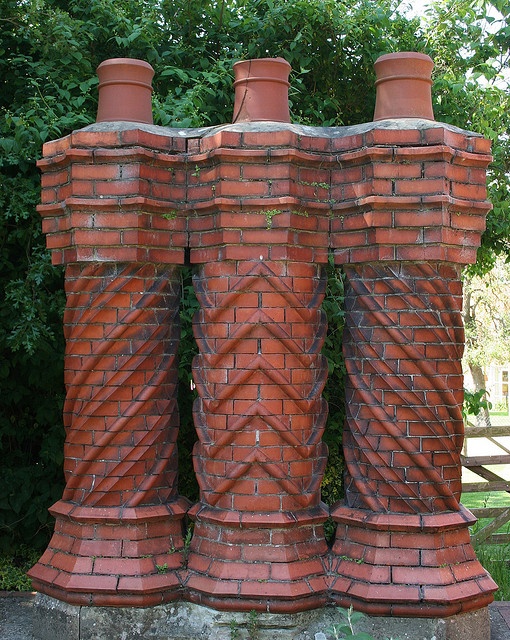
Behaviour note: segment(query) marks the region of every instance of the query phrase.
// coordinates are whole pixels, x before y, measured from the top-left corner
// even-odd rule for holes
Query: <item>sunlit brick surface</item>
[[[488,209],[485,183],[490,147],[482,137],[429,121],[412,120],[318,129],[287,124],[255,123],[185,131],[123,123],[98,124],[44,146],[41,216],[54,263],[66,265],[66,399],[65,494],[52,509],[57,521],[54,539],[31,574],[39,591],[75,604],[146,606],[181,598],[227,610],[293,612],[338,603],[377,615],[442,617],[483,607],[490,603],[495,586],[475,558],[468,536],[473,517],[459,505],[462,383],[461,267],[475,260]],[[322,527],[329,513],[319,494],[327,452],[321,440],[328,410],[321,395],[328,371],[321,352],[326,326],[321,307],[329,252],[346,279],[344,350],[347,370],[347,415],[344,442],[347,469],[345,502],[330,506],[338,532],[329,550]],[[193,453],[201,500],[191,507],[177,494],[175,444],[179,418],[175,398],[179,267],[188,259],[196,269],[195,284],[200,307],[194,326],[199,352],[193,368],[198,395],[194,410],[198,441]],[[182,523],[186,511],[196,524],[189,548],[183,546]]]

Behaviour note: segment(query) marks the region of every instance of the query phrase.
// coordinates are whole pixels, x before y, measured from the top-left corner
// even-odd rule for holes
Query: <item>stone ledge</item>
[[[213,136],[222,131],[238,133],[289,131],[299,135],[310,137],[341,137],[363,133],[374,130],[405,130],[444,129],[454,133],[469,134],[470,136],[482,138],[482,134],[465,130],[450,124],[419,118],[397,118],[346,126],[328,127],[313,126],[290,123],[264,121],[229,123],[200,128],[170,127],[123,121],[93,123],[77,131],[92,132],[117,132],[130,131],[136,129],[157,135],[182,138],[197,138]]]
[[[221,612],[200,605],[183,602],[171,603],[150,608],[122,608],[74,606],[38,593],[34,606],[34,636],[39,640],[139,640],[231,640],[237,630],[241,635],[256,627],[258,640],[331,640],[334,635],[328,631],[334,623],[341,623],[341,618],[334,606],[295,614],[257,614],[230,612]],[[364,631],[373,635],[375,640],[393,637],[403,640],[455,640],[466,637],[472,640],[487,640],[490,636],[490,623],[488,607],[477,611],[444,618],[394,618],[366,616],[356,627],[356,631]]]

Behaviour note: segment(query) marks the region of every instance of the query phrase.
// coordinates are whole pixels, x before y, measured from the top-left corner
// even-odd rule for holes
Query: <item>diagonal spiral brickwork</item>
[[[200,601],[228,607],[227,595],[246,599],[246,607],[278,609],[278,600],[287,601],[283,606],[297,608],[323,597],[325,589],[323,556],[326,551],[321,526],[325,516],[320,498],[320,486],[328,452],[321,440],[327,413],[326,401],[321,396],[327,373],[327,364],[320,352],[325,334],[325,318],[320,306],[326,288],[322,266],[305,263],[248,261],[204,264],[194,282],[201,307],[195,322],[195,333],[200,351],[194,362],[193,370],[198,396],[193,410],[199,440],[194,448],[195,467],[201,491],[201,503],[193,510],[197,519],[188,567],[191,573],[187,585]],[[211,582],[221,578],[221,584],[211,589]],[[301,532],[289,530],[290,523],[300,528]],[[292,596],[297,600],[293,606],[287,602]]]
[[[66,280],[67,306],[65,314],[67,395],[64,407],[64,417],[67,434],[64,452],[66,484],[63,499],[83,506],[111,506],[134,507],[146,504],[162,504],[176,497],[178,413],[176,399],[177,371],[175,363],[179,334],[178,302],[180,293],[178,268],[133,264],[93,264],[80,268],[69,267]]]
[[[347,280],[344,348],[347,373],[347,428],[343,439],[347,473],[345,488],[346,502],[350,507],[382,512],[426,513],[459,510],[461,483],[460,452],[463,440],[463,424],[461,408],[463,385],[461,362],[464,340],[462,316],[462,292],[459,267],[432,263],[381,263],[345,267]]]
[[[441,127],[424,130],[373,130],[368,146],[343,154],[344,165],[334,173],[332,192],[342,194],[344,200],[336,206],[331,225],[331,239],[336,263],[342,265],[346,278],[344,349],[346,365],[346,419],[343,442],[346,464],[345,499],[330,510],[337,527],[332,551],[331,594],[334,601],[373,615],[444,617],[484,607],[491,602],[496,586],[476,558],[470,543],[469,528],[476,520],[460,505],[463,384],[461,362],[463,347],[461,265],[474,261],[489,204],[486,199],[485,168],[490,159],[486,141]]]
[[[114,604],[148,604],[174,598],[180,587],[177,573],[182,563],[182,520],[186,506],[177,496],[177,456],[176,441],[178,428],[176,351],[179,337],[178,301],[180,292],[178,267],[141,264],[94,263],[68,266],[66,274],[67,305],[64,318],[66,339],[65,367],[67,392],[64,410],[66,432],[64,469],[66,484],[62,500],[51,509],[57,519],[56,532],[44,556],[31,572],[35,586],[50,594],[65,590],[67,600],[77,603]],[[156,568],[165,564],[169,572],[162,576]]]
[[[460,453],[463,440],[462,400],[463,382],[461,363],[464,341],[462,317],[462,290],[459,265],[440,263],[379,262],[345,266],[346,284],[344,347],[346,367],[346,422],[343,439],[346,466],[345,503],[335,506],[331,514],[337,523],[336,539],[333,548],[333,598],[342,605],[354,604],[366,612],[378,615],[411,615],[430,616],[451,615],[485,605],[491,601],[494,584],[478,561],[471,546],[468,527],[476,520],[460,505],[461,481]]]

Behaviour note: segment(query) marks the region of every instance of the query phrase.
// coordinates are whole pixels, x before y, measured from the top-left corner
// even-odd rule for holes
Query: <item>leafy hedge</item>
[[[461,75],[466,62],[447,45],[450,34],[443,35],[444,51],[434,41],[433,30],[425,35],[417,22],[400,16],[397,0],[342,2],[335,0],[244,0],[215,2],[206,0],[3,0],[0,18],[0,400],[0,548],[23,542],[43,547],[52,529],[46,508],[61,496],[63,431],[61,415],[63,396],[63,338],[61,325],[64,300],[62,270],[51,266],[36,209],[40,188],[36,163],[43,143],[94,121],[97,106],[96,65],[110,57],[132,57],[147,60],[155,69],[153,105],[156,125],[195,127],[230,122],[233,104],[232,63],[241,58],[283,56],[292,64],[291,109],[293,121],[314,125],[352,124],[371,120],[374,106],[373,63],[380,54],[397,50],[426,50],[444,62],[438,78],[443,114],[456,109],[447,105],[449,72],[457,65]],[[342,458],[340,448],[343,415],[342,362],[340,350],[342,279],[332,268],[325,307],[330,323],[324,351],[329,360],[330,376],[325,395],[331,407],[325,438],[332,451],[323,486],[326,501],[331,502],[341,495]],[[191,318],[196,306],[189,269],[183,271],[182,326],[179,403],[182,414],[180,491],[192,498],[197,494],[189,453],[195,437],[191,417],[192,392],[190,388],[191,359],[195,349],[191,331]],[[501,203],[502,216],[492,223],[503,245],[509,229]],[[460,86],[455,104],[465,98],[470,87]],[[505,189],[501,180],[496,183],[504,201]],[[502,175],[508,158],[500,153]],[[461,115],[456,112],[459,126],[465,126]]]

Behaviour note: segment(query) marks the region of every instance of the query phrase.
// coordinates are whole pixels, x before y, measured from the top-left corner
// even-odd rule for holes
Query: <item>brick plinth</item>
[[[56,519],[55,531],[48,547],[36,566],[29,572],[34,588],[38,591],[72,604],[102,606],[151,606],[174,600],[181,596],[180,571],[184,562],[182,528],[182,519],[188,506],[185,501],[178,500],[166,505],[130,507],[85,507],[61,500],[49,510]]]
[[[196,505],[188,514],[196,521],[191,547],[185,584],[187,600],[213,607],[219,610],[240,611],[256,610],[277,613],[290,613],[322,607],[327,601],[327,546],[324,538],[323,523],[328,513],[322,506],[302,512],[270,513],[246,512],[239,514]]]
[[[224,608],[250,608],[275,611],[294,611],[319,605],[326,600],[325,557],[327,550],[321,525],[328,515],[320,500],[320,485],[328,452],[321,440],[328,408],[321,396],[328,366],[320,352],[325,331],[324,316],[320,309],[325,283],[322,266],[308,263],[255,261],[219,261],[202,266],[194,282],[201,308],[194,327],[200,351],[192,370],[199,395],[193,411],[199,439],[195,449],[195,467],[201,491],[201,502],[190,512],[196,523],[191,548],[186,587],[196,601]]]
[[[462,506],[458,512],[406,515],[395,513],[375,513],[368,510],[355,509],[339,504],[331,512],[337,524],[336,540],[333,549],[333,573],[332,592],[333,600],[341,606],[352,606],[370,615],[387,616],[446,617],[485,607],[493,600],[493,592],[497,587],[477,560],[470,542],[469,527],[477,520]]]

